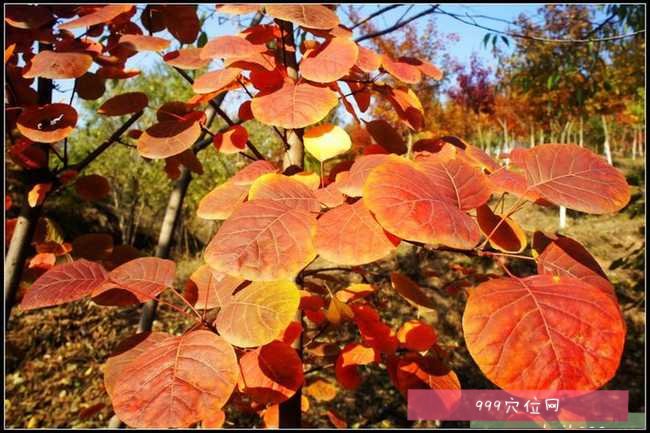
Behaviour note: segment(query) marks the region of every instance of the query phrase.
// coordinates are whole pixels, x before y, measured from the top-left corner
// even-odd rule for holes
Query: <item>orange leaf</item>
[[[197,270],[193,272],[186,283],[185,296],[197,309],[211,309],[225,306],[230,300],[233,293],[245,280],[240,279],[220,272],[218,272],[206,265],[201,265]]]
[[[630,190],[623,174],[600,157],[589,150],[572,144],[543,144],[530,149],[516,149],[511,152],[513,163],[523,168],[526,174],[529,189],[540,194],[544,198],[558,205],[584,212],[596,214],[612,213],[621,209],[630,201]]]
[[[521,279],[507,278],[494,279],[481,284],[470,293],[463,317],[463,330],[468,350],[487,378],[505,390],[543,389],[548,390],[595,390],[607,383],[614,375],[619,365],[624,345],[626,329],[619,306],[610,294],[575,278],[561,276],[537,275]]]
[[[26,78],[34,78],[61,79],[78,78],[85,74],[92,64],[93,59],[90,55],[73,52],[65,52],[41,51],[32,58],[31,65],[23,75]]]
[[[237,185],[230,180],[223,184],[219,185],[200,200],[197,210],[197,216],[204,219],[208,219],[221,220],[229,218],[234,211],[246,198],[250,187]]]
[[[169,47],[170,41],[166,39],[154,36],[128,34],[120,36],[119,43],[125,45],[131,49],[138,51],[161,51]]]
[[[199,56],[202,50],[201,48],[184,48],[186,49],[177,50],[166,53],[163,57],[163,60],[168,64],[175,67],[186,70],[193,70],[200,69],[209,65],[211,60],[207,59],[203,59]]]
[[[272,200],[293,209],[299,209],[315,213],[320,212],[320,205],[312,190],[302,183],[288,176],[274,173],[261,175],[251,186],[249,192],[249,200],[257,200],[261,199],[268,200]]]
[[[358,58],[356,64],[361,70],[367,73],[373,72],[378,69],[381,64],[381,57],[377,53],[370,49],[360,46],[359,47],[359,51]]]
[[[134,6],[127,4],[118,4],[116,5],[111,5],[101,6],[94,11],[78,18],[59,25],[59,29],[69,30],[82,27],[90,27],[99,24],[108,23],[120,15],[128,12],[132,10]]]
[[[242,203],[224,223],[207,247],[205,253],[205,261],[215,269],[250,280],[269,281],[293,277],[304,267],[313,260],[316,254],[312,241],[313,232],[316,224],[315,218],[309,213],[300,209],[292,209],[281,203],[265,198]],[[242,232],[244,221],[246,230]]]
[[[265,124],[290,129],[304,128],[321,120],[338,104],[337,94],[325,87],[320,87],[307,83],[295,84],[287,80],[280,89],[273,92],[259,95],[253,98],[251,105],[252,112],[257,120]]]
[[[321,46],[305,55],[300,62],[300,72],[303,77],[308,80],[320,83],[326,83],[333,82],[348,74],[350,70],[355,64],[357,60],[359,52],[358,46],[353,40],[345,38],[332,38],[323,43]]]
[[[427,243],[442,244],[452,247],[466,249],[474,247],[480,239],[479,229],[475,221],[459,209],[456,204],[451,204],[439,194],[439,188],[426,172],[415,163],[396,156],[390,156],[387,160],[372,170],[365,183],[363,193],[365,204],[373,213],[382,227],[399,238]]]
[[[382,55],[382,67],[391,75],[399,81],[409,84],[418,84],[421,79],[421,72],[418,67],[409,63],[402,58],[395,60],[386,55]]]
[[[348,428],[348,423],[344,420],[334,412],[332,410],[328,410],[327,414],[328,418],[333,425],[337,428],[340,429],[344,429]]]
[[[325,402],[333,400],[336,396],[338,391],[335,385],[330,382],[323,379],[317,379],[304,388],[304,393],[312,397],[318,401],[325,401]]]
[[[232,67],[226,69],[216,70],[208,72],[196,78],[192,86],[195,93],[202,94],[206,94],[215,92],[220,93],[229,89],[231,85],[235,83],[241,72],[241,69]]]
[[[270,4],[265,7],[267,14],[278,19],[288,21],[301,26],[313,29],[319,29],[328,30],[334,28],[339,24],[339,20],[335,12],[323,5],[297,4]]]
[[[238,376],[237,360],[233,348],[220,337],[209,331],[198,330],[176,337],[171,335],[147,348],[144,352],[139,354],[124,367],[118,381],[114,386],[112,402],[116,415],[130,427],[187,427],[199,421],[210,417],[213,411],[222,407],[233,392]]]
[[[201,128],[198,122],[192,121],[185,121],[169,120],[157,123],[147,129],[139,138],[137,144],[138,152],[145,157],[155,159],[160,159],[179,154],[193,145],[193,144],[199,137],[201,133]]]
[[[370,263],[383,258],[395,249],[397,245],[392,242],[383,229],[375,220],[362,199],[351,205],[343,204],[327,212],[317,221],[316,232],[314,243],[318,254],[324,259],[337,264],[346,265],[358,265]]]
[[[363,194],[363,186],[370,172],[376,167],[386,161],[387,155],[367,155],[359,157],[355,160],[349,171],[349,175],[341,179],[336,179],[336,184],[341,192],[351,197],[361,197]]]
[[[226,58],[236,58],[245,57],[265,51],[266,47],[263,45],[257,45],[252,43],[243,37],[227,35],[211,39],[202,49],[200,56],[203,59]]]

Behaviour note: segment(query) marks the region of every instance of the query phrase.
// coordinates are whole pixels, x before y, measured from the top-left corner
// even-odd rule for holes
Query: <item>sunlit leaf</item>
[[[265,199],[260,199],[247,202],[238,207],[224,223],[205,250],[205,259],[208,264],[217,270],[246,279],[256,281],[269,281],[293,277],[305,266],[312,261],[316,254],[312,242],[312,238],[316,223],[315,218],[307,211],[289,207],[276,201]]]
[[[335,12],[323,5],[313,4],[269,4],[265,6],[267,14],[275,18],[291,22],[295,24],[309,28],[329,30],[335,27],[339,24],[339,20]]]
[[[365,204],[373,213],[382,227],[398,237],[409,240],[435,244],[442,244],[457,248],[472,248],[478,243],[480,236],[479,228],[475,221],[457,207],[440,196],[438,187],[417,164],[395,156],[391,157],[371,171],[365,183],[363,193]]]
[[[584,212],[598,214],[617,212],[628,203],[630,198],[629,187],[623,174],[618,170],[607,163],[604,159],[585,148],[570,144],[543,144],[530,149],[516,149],[511,152],[513,162],[523,168],[526,174],[529,188],[538,193],[544,198],[558,205]]]
[[[256,119],[265,124],[290,129],[304,128],[321,120],[339,103],[336,93],[325,87],[321,87],[306,83],[295,84],[287,80],[281,88],[273,92],[257,96],[252,100],[251,109]]]
[[[119,44],[123,44],[136,51],[161,51],[169,47],[170,41],[166,39],[154,36],[129,34],[120,36]]]
[[[386,155],[364,155],[355,160],[349,171],[349,175],[341,179],[336,179],[336,185],[341,192],[351,197],[359,197],[363,195],[363,186],[370,172],[376,167],[385,161],[387,157]]]
[[[233,293],[245,280],[228,275],[214,270],[207,265],[201,265],[197,270],[192,273],[187,282],[184,295],[197,309],[211,309],[224,306],[229,302]]]
[[[572,277],[538,275],[521,279],[507,278],[494,279],[479,285],[470,294],[463,317],[463,330],[468,350],[487,378],[503,389],[520,390],[534,389],[557,390],[596,390],[612,379],[619,365],[625,339],[625,324],[617,302],[604,291]]]
[[[248,196],[249,200],[254,200],[263,199],[272,200],[283,204],[290,208],[301,209],[310,212],[318,213],[320,210],[320,204],[316,198],[314,192],[304,184],[288,176],[274,173],[270,173],[261,176],[251,185]]]
[[[209,65],[210,61],[209,59],[204,59],[200,58],[201,48],[185,48],[183,49],[177,50],[167,53],[163,56],[163,60],[168,64],[175,67],[186,70],[194,70],[203,68]]]
[[[38,77],[50,79],[63,79],[78,78],[85,74],[90,67],[93,60],[90,55],[79,53],[69,52],[40,51],[31,61],[31,65],[27,71],[22,75],[26,78],[34,78]]]
[[[307,53],[303,57],[300,63],[300,72],[303,78],[312,81],[322,83],[327,83],[335,81],[348,74],[350,70],[355,64],[357,60],[359,50],[357,45],[353,40],[344,38],[332,38],[314,50]]]
[[[340,127],[329,123],[325,123],[320,125],[306,129],[304,133],[303,140],[305,148],[308,152],[318,160],[322,162],[340,155],[348,151],[351,147],[351,141],[349,135]]]
[[[192,146],[199,137],[201,133],[201,128],[199,122],[182,120],[170,120],[157,123],[147,129],[139,138],[137,144],[138,152],[145,157],[155,159],[160,159],[175,155],[180,153]]]
[[[255,347],[269,343],[277,337],[293,320],[299,304],[300,296],[297,286],[293,282],[286,280],[279,280],[271,282],[254,282],[237,292],[220,311],[215,324],[221,336],[234,345],[240,347]]]
[[[225,154],[233,154],[241,152],[246,149],[248,138],[248,132],[242,125],[234,125],[222,133],[215,134],[213,138],[213,142],[218,151]]]
[[[204,219],[208,219],[221,220],[229,218],[238,205],[244,202],[248,194],[249,187],[238,185],[231,181],[227,181],[212,190],[200,200],[197,210],[197,216]]]
[[[75,19],[59,25],[59,29],[69,30],[84,27],[90,27],[98,24],[107,23],[111,21],[118,16],[131,10],[135,6],[127,4],[117,4],[115,5],[111,5],[101,6],[95,11]]]
[[[400,240],[391,239],[376,221],[365,205],[363,199],[351,204],[343,204],[325,213],[317,222],[316,234],[314,240],[317,253],[323,258],[333,263],[344,265],[358,265],[370,263],[383,258],[395,249]]]
[[[234,58],[246,57],[266,50],[265,45],[258,45],[254,44],[242,37],[236,36],[226,35],[224,36],[220,36],[210,40],[208,42],[201,50],[200,56],[202,59],[229,58],[236,57]]]
[[[214,92],[219,92],[228,90],[229,86],[235,82],[241,72],[241,69],[232,67],[225,69],[210,71],[196,78],[192,86],[195,93],[202,94],[206,94]]]

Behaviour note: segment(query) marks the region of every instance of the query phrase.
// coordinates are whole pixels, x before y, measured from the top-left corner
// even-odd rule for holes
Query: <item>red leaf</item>
[[[236,125],[229,128],[222,133],[215,134],[213,138],[213,143],[218,151],[225,154],[235,154],[241,152],[246,149],[248,138],[248,133],[246,129],[240,125]]]
[[[29,139],[35,142],[54,143],[63,139],[72,133],[77,122],[78,116],[76,111],[71,105],[60,103],[43,105],[25,109],[18,118],[16,125],[20,133]]]
[[[391,153],[400,154],[406,153],[407,148],[402,137],[388,122],[382,119],[378,119],[367,123],[365,127],[377,144],[378,144]]]
[[[90,13],[83,15],[78,18],[59,25],[59,29],[69,30],[82,27],[90,27],[99,24],[107,23],[124,13],[131,11],[134,6],[126,4],[119,4],[117,5],[110,5],[102,6]]]
[[[24,296],[20,305],[21,310],[27,310],[58,305],[84,298],[107,279],[107,273],[101,265],[81,259],[73,262],[55,266],[35,281]]]
[[[193,70],[200,69],[209,65],[211,60],[207,59],[203,59],[199,56],[202,50],[201,48],[186,48],[180,50],[172,51],[167,53],[163,56],[163,60],[168,64],[175,67],[186,70]]]
[[[147,95],[141,92],[129,92],[112,97],[103,103],[97,111],[100,114],[108,116],[120,116],[135,113],[144,110],[148,104],[148,99]]]
[[[202,49],[200,56],[203,59],[226,58],[237,58],[250,56],[267,50],[264,45],[257,45],[242,37],[227,35],[211,39]]]
[[[341,192],[351,197],[361,197],[363,194],[363,186],[370,172],[377,166],[386,161],[386,155],[381,154],[379,155],[367,155],[359,157],[355,160],[349,171],[349,175],[342,179],[341,180],[337,179],[336,184]]]
[[[206,94],[215,92],[220,93],[229,89],[231,85],[235,83],[241,72],[241,69],[232,67],[226,69],[216,70],[208,72],[196,78],[192,86],[195,93],[202,94]]]
[[[75,183],[75,191],[83,200],[94,201],[101,200],[109,195],[111,191],[111,186],[107,179],[103,176],[95,174],[79,177]]]
[[[429,325],[418,320],[411,320],[404,323],[397,332],[397,338],[404,347],[410,350],[420,352],[429,350],[437,340],[437,336],[435,330]]]
[[[138,51],[161,51],[169,47],[170,41],[163,38],[153,36],[141,35],[128,34],[120,36],[119,43],[127,46],[131,49]]]
[[[281,341],[274,341],[255,350],[246,353],[240,360],[241,371],[245,387],[244,392],[257,402],[264,404],[276,404],[288,400],[302,386],[304,379],[302,362],[294,349],[286,343]]]

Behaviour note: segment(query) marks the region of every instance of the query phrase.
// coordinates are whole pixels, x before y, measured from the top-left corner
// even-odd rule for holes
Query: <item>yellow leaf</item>
[[[304,134],[304,146],[307,151],[318,160],[322,162],[347,152],[351,147],[351,140],[348,134],[341,127],[331,124],[323,124],[318,126],[307,129]]]

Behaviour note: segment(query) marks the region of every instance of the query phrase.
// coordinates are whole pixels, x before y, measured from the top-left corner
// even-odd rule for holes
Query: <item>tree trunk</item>
[[[534,125],[535,124],[531,123],[530,128],[530,148],[536,147],[535,146],[535,130]]]
[[[296,172],[302,171],[304,167],[304,148],[302,138],[303,134],[303,130],[287,130],[287,142],[288,148],[284,155],[283,162],[283,169],[285,173]],[[301,413],[301,402],[302,388],[299,388],[292,397],[279,405],[279,428],[298,428],[302,426]],[[288,49],[284,57],[285,58],[288,75],[293,78],[297,78],[297,62],[295,54],[295,43],[293,35],[293,26],[290,22],[280,21],[280,25],[284,38],[284,44]],[[302,360],[302,335],[292,345]],[[302,315],[300,309],[296,314],[295,320],[302,324]]]
[[[30,207],[25,193],[25,197],[21,209],[7,253],[5,257],[4,270],[5,277],[4,282],[5,322],[5,330],[7,327],[11,311],[20,282],[32,239],[42,210],[42,206]]]
[[[543,128],[540,128],[539,135],[539,139],[538,143],[543,145],[545,137],[544,130]]]
[[[609,137],[609,129],[607,124],[607,120],[605,115],[601,115],[601,119],[603,127],[604,135],[604,144],[603,142],[604,152],[605,156],[609,164],[612,165],[612,158]]]
[[[42,205],[30,208],[27,197],[30,186],[27,186],[23,203],[5,259],[4,279],[5,323],[5,331],[16,296],[35,229],[42,210]],[[38,78],[37,85],[38,103],[43,106],[52,102],[52,96],[53,84],[51,79]],[[39,42],[39,52],[51,50],[51,44]],[[45,153],[49,158],[49,144],[42,144]]]
[[[632,146],[631,152],[632,156],[632,160],[636,160],[637,147],[638,133],[637,129],[635,126],[633,129],[633,137],[631,146]]]
[[[559,211],[559,228],[562,229],[566,228],[567,224],[566,217],[566,207],[562,206],[560,206]]]
[[[584,140],[583,142],[584,136],[584,129],[583,118],[584,117],[580,116],[579,131],[579,145],[580,147],[584,147]]]
[[[161,258],[168,258],[173,239],[173,234],[181,211],[184,198],[191,180],[191,172],[184,166],[182,166],[180,177],[175,183],[170,195],[161,227],[157,246],[155,252],[155,256]],[[154,299],[144,304],[138,329],[138,333],[150,331],[154,320],[157,303]]]

